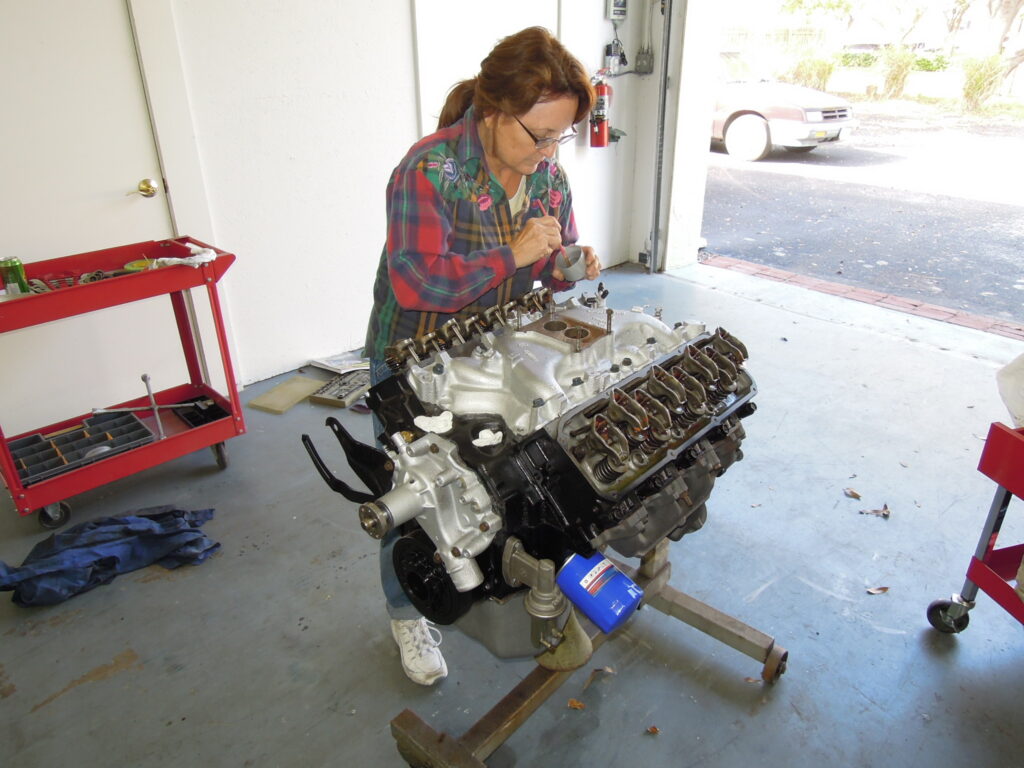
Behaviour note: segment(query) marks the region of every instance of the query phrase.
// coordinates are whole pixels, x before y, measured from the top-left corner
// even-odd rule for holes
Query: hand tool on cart
[[[210,406],[214,404],[213,400],[209,399],[188,401],[182,403],[159,405],[154,408],[163,410],[188,409],[195,407],[202,409]],[[133,407],[109,408],[97,408],[91,409],[91,413],[95,414],[106,413],[116,413],[142,411],[150,411],[154,409],[153,406],[137,406]]]
[[[141,378],[145,385],[150,402],[157,425],[160,439],[164,439],[165,435],[159,411],[155,399],[150,383],[150,378],[148,374],[144,373]]]

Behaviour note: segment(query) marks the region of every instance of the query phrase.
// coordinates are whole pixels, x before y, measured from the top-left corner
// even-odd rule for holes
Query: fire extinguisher
[[[590,147],[607,147],[609,143],[609,124],[608,113],[612,92],[612,88],[602,80],[595,83],[595,91],[596,97],[594,105],[591,111],[590,124]]]

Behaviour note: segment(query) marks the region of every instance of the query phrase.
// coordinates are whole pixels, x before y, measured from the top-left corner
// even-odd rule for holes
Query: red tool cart
[[[995,549],[996,543],[1011,497],[1024,498],[1024,429],[1012,429],[1000,423],[992,423],[979,464],[979,470],[995,482],[998,487],[980,537],[976,552],[968,567],[966,579],[961,593],[953,595],[949,600],[936,600],[927,609],[927,617],[933,628],[946,633],[959,633],[968,626],[969,612],[974,606],[979,589],[989,595],[1018,621],[1024,624],[1024,600],[1011,583],[1016,577],[1024,555],[1024,544]]]
[[[0,302],[0,334],[165,294],[170,298],[190,381],[154,393],[143,374],[147,395],[9,438],[0,430],[0,473],[20,515],[38,511],[41,525],[52,529],[64,524],[71,512],[67,498],[202,448],[210,447],[220,468],[228,466],[224,441],[246,431],[232,367],[216,284],[235,260],[235,256],[186,237],[160,241],[153,241],[25,264],[27,280],[45,291]],[[219,394],[210,384],[190,288],[205,288],[216,336],[227,391]],[[187,258],[193,255],[192,247],[211,250],[215,258],[197,267],[179,264],[149,269],[145,266],[158,258]]]

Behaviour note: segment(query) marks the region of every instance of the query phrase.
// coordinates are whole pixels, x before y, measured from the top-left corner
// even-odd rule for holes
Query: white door
[[[0,44],[3,118],[0,125],[0,207],[5,224],[0,229],[0,254],[18,257],[27,262],[173,235],[166,199],[162,187],[152,199],[133,192],[142,178],[162,180],[127,12],[125,0],[46,0],[42,2],[0,0]]]
[[[48,0],[42,1],[0,0],[0,221],[0,257],[18,256],[25,263],[174,235],[172,227],[125,0]],[[0,407],[0,426],[8,437],[145,394],[141,373],[149,374],[158,390],[186,381],[169,302],[164,297],[0,335],[0,389],[6,394]],[[156,179],[159,192],[151,199],[134,192],[142,179]]]

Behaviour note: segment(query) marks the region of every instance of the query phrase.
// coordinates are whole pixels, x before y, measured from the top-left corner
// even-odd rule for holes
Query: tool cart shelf
[[[947,600],[936,600],[928,608],[927,617],[933,628],[946,633],[959,633],[968,627],[969,611],[973,608],[979,590],[983,591],[1012,616],[1024,625],[1024,599],[1011,583],[1016,578],[1024,556],[1024,543],[997,549],[996,544],[1011,498],[1024,499],[1024,429],[1012,429],[1001,423],[992,423],[990,428],[978,467],[979,471],[994,481],[997,487],[990,510],[983,526],[975,554],[971,559],[962,591]]]
[[[40,523],[50,528],[62,526],[70,513],[69,497],[208,446],[221,469],[227,466],[225,441],[246,431],[228,348],[217,284],[236,257],[188,237],[153,241],[25,264],[28,281],[40,281],[51,290],[0,302],[0,334],[162,295],[169,296],[188,373],[188,382],[8,438],[0,427],[0,474],[20,515],[38,512]],[[206,289],[227,391],[220,394],[210,384],[191,291],[194,287]],[[197,267],[179,264],[129,271],[160,258],[186,258],[193,255],[190,246],[210,249],[216,258]]]

